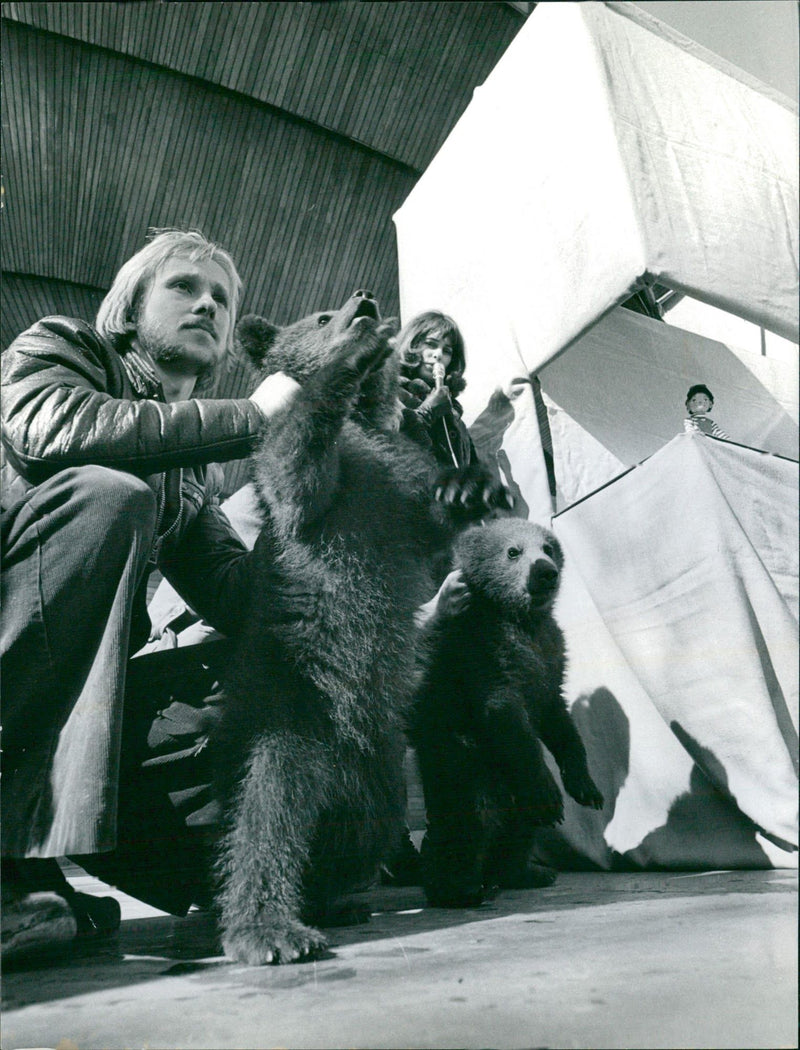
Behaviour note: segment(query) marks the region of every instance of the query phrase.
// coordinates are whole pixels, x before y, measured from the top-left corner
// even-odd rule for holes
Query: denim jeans
[[[35,488],[2,515],[2,622],[0,626],[0,667],[3,694],[2,853],[10,857],[44,857],[101,852],[115,847],[121,733],[126,664],[133,629],[139,645],[146,616],[143,593],[156,525],[156,497],[149,485],[131,474],[92,465],[63,470]]]

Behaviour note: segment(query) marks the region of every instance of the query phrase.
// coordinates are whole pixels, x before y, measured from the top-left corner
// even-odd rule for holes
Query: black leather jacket
[[[247,399],[191,399],[167,404],[159,384],[147,378],[131,355],[118,354],[88,323],[65,317],[47,317],[20,335],[2,355],[2,505],[8,508],[34,486],[63,469],[91,463],[130,472],[146,480],[158,495],[160,518],[155,553],[160,569],[193,608],[226,633],[233,629],[241,604],[236,578],[246,576],[247,551],[225,518],[209,485],[208,465],[244,457],[252,448],[264,419],[258,407]],[[217,600],[223,591],[232,595],[231,600]]]

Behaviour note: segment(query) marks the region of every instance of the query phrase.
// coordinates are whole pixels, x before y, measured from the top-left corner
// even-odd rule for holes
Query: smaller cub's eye
[[[545,544],[542,549],[545,554],[550,558],[554,558],[555,554],[554,547],[550,544]]]
[[[331,319],[331,315],[321,315],[318,319],[317,324],[321,327],[327,325]]]
[[[515,547],[510,547],[507,551],[507,555],[510,560],[516,560],[521,556],[522,552],[521,548]]]

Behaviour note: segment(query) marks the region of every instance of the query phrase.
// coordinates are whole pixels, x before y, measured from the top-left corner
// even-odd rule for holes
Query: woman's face
[[[444,365],[446,374],[452,360],[453,352],[452,337],[433,331],[426,334],[414,347],[421,355],[421,363],[419,367],[419,375],[429,383],[433,382],[433,365],[441,361]]]

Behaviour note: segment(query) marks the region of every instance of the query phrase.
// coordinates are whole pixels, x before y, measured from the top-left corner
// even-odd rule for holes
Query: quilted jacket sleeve
[[[253,577],[252,555],[235,531],[219,506],[210,501],[200,511],[182,535],[179,544],[160,559],[159,568],[181,597],[208,623],[229,636],[236,635],[247,612],[251,582]]]
[[[118,353],[104,343],[90,325],[68,318],[50,316],[19,336],[3,355],[2,382],[2,437],[8,459],[27,480],[36,483],[62,469],[89,463],[114,467],[142,476],[173,468],[243,458],[252,447],[264,418],[254,403],[245,399],[194,399],[171,403],[134,398]]]

